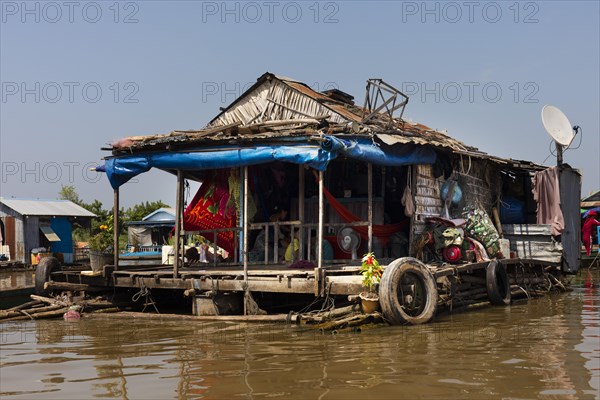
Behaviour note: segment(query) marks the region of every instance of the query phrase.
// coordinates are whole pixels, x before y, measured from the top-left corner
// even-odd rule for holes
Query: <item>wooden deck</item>
[[[355,295],[365,291],[359,266],[337,265],[311,269],[292,269],[285,265],[270,265],[262,267],[255,267],[248,270],[248,282],[244,281],[244,270],[239,266],[204,266],[184,267],[178,271],[178,276],[174,277],[172,266],[141,265],[115,271],[113,266],[106,266],[103,274],[91,275],[82,274],[81,271],[62,271],[53,273],[50,287],[77,290],[97,290],[112,288],[138,288],[184,290],[194,289],[199,292],[209,291],[234,292],[247,290],[255,292],[311,294],[317,297],[325,294],[336,295]],[[468,275],[485,269],[489,262],[481,262],[453,265],[448,264],[438,265],[426,265],[436,280],[450,276]],[[537,260],[505,259],[500,261],[510,270],[510,266],[521,265],[534,265],[540,267],[559,267],[552,262]]]

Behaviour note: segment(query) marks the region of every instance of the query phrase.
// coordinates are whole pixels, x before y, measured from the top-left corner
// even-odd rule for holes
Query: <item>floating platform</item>
[[[58,293],[64,290],[82,292],[137,292],[158,311],[165,307],[170,308],[174,302],[183,304],[182,312],[198,315],[234,315],[296,312],[313,304],[318,310],[332,298],[337,306],[357,302],[358,296],[365,291],[359,266],[337,265],[311,269],[292,269],[284,265],[271,265],[247,269],[247,277],[239,266],[192,265],[180,268],[175,276],[171,266],[140,265],[114,270],[114,266],[106,265],[101,272],[74,270],[45,270],[46,262],[38,271],[39,282],[45,272],[43,289],[44,293]],[[381,260],[384,271],[380,284],[376,288],[384,319],[393,324],[416,324],[428,322],[441,310],[453,311],[458,308],[484,303],[507,307],[514,299],[540,296],[557,287],[562,289],[560,265],[541,260],[506,259],[456,265],[444,264],[425,264],[414,258],[406,257],[395,260]],[[255,306],[252,311],[248,309],[245,293],[249,293]]]

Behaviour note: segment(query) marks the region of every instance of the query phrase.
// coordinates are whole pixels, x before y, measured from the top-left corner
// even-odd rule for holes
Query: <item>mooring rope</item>
[[[143,295],[145,298],[144,308],[143,306],[142,312],[144,312],[148,305],[151,304],[154,308],[157,314],[161,314],[157,308],[155,303],[152,298],[150,289],[147,288],[143,282],[143,280],[138,277],[138,279],[140,290],[132,296],[132,301],[137,302]]]

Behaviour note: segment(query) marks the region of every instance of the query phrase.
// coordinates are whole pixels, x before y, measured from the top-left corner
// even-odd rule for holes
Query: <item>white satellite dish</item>
[[[573,128],[565,114],[561,110],[554,106],[550,105],[546,105],[542,108],[542,112],[541,114],[544,127],[548,134],[555,140],[557,144],[564,146],[569,146],[574,138]]]

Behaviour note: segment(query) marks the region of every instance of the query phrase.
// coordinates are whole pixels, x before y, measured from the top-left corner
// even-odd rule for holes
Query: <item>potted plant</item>
[[[371,251],[363,256],[362,260],[361,269],[360,271],[363,276],[362,284],[368,289],[368,292],[363,292],[359,294],[362,308],[364,313],[371,313],[379,309],[379,296],[374,290],[375,285],[380,282],[383,270],[379,263]]]
[[[99,232],[89,238],[90,258],[90,264],[92,271],[96,272],[101,271],[105,264],[112,264],[114,259],[113,238],[112,215],[105,223],[100,225]]]

